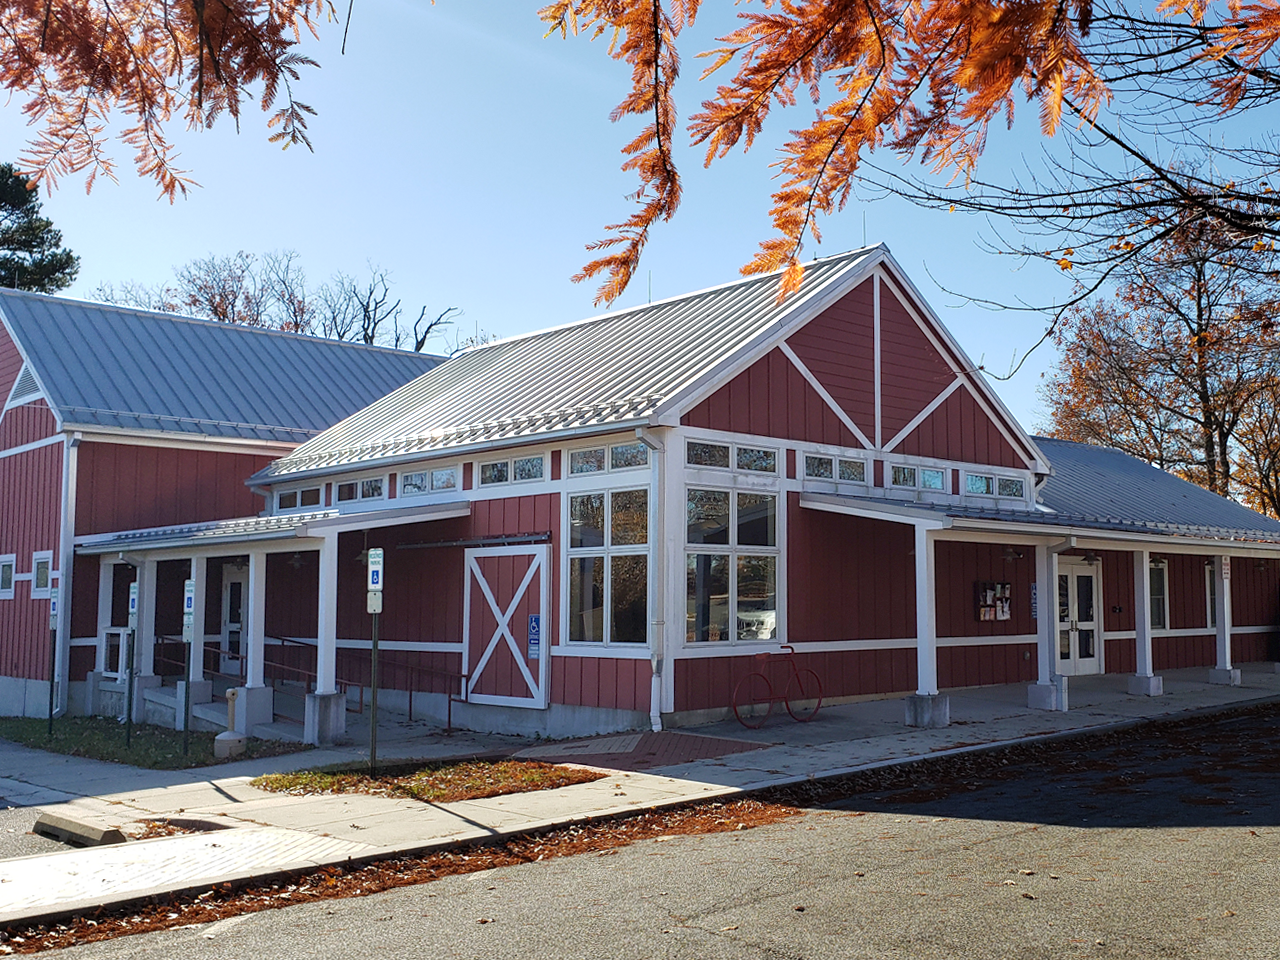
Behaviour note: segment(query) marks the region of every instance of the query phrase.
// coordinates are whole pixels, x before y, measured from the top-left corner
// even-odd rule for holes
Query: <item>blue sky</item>
[[[357,274],[371,261],[387,269],[410,314],[461,306],[460,328],[510,335],[594,315],[594,284],[576,285],[569,279],[589,257],[583,245],[603,235],[603,225],[624,218],[635,181],[620,170],[620,147],[639,127],[608,122],[608,112],[626,92],[630,69],[608,58],[604,40],[544,38],[535,0],[436,0],[357,1],[346,56],[339,56],[341,26],[333,25],[309,49],[323,67],[305,72],[297,96],[319,110],[310,127],[315,153],[270,145],[263,115],[247,108],[239,131],[224,117],[212,131],[171,130],[199,187],[172,205],[131,171],[129,150],[118,148],[119,183],[101,180],[87,196],[81,179],[69,177],[45,200],[45,209],[82,261],[80,279],[67,293],[86,297],[102,282],[163,282],[175,266],[200,255],[296,249],[309,276],[319,282],[338,269]],[[987,224],[966,215],[922,210],[895,199],[856,201],[821,224],[823,243],[808,254],[833,254],[859,245],[884,241],[973,359],[1001,373],[1043,333],[1044,319],[1034,314],[990,311],[955,294],[1008,302],[1062,299],[1069,285],[1051,270],[982,252],[978,239],[992,234]],[[733,280],[769,232],[768,211],[775,146],[813,114],[803,105],[775,115],[770,132],[749,155],[735,154],[704,172],[699,149],[681,150],[684,202],[675,220],[654,230],[637,281],[616,305],[627,306]],[[706,2],[697,26],[683,37],[678,105],[686,117],[710,92],[715,79],[699,84],[699,53],[732,24],[733,5]],[[1015,378],[994,386],[1027,428],[1042,426],[1044,413],[1035,393],[1052,355],[1044,347]],[[1021,162],[1022,150],[1039,151],[1035,110],[1024,108],[1014,133],[994,132],[983,171],[990,178]],[[0,114],[3,157],[16,157],[27,136],[15,98]]]

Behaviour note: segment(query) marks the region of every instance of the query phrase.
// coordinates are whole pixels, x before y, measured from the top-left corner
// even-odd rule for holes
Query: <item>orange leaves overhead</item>
[[[273,142],[308,145],[305,120],[314,111],[294,98],[290,85],[312,61],[294,50],[303,30],[313,34],[316,20],[333,12],[327,0],[9,0],[0,11],[0,86],[28,97],[22,108],[39,132],[20,162],[25,172],[50,184],[59,176],[84,170],[89,187],[99,174],[113,175],[114,164],[106,149],[108,121],[116,111],[128,118],[118,138],[133,149],[138,172],[155,180],[171,200],[192,182],[174,164],[173,149],[164,126],[178,115],[191,126],[210,126],[225,112],[238,121],[243,103],[255,101],[263,111],[276,110],[269,118]]]

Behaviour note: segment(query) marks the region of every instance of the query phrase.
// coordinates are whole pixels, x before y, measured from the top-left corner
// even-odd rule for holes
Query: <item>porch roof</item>
[[[135,550],[148,550],[179,547],[201,547],[206,545],[247,543],[295,537],[307,524],[338,517],[338,512],[334,508],[300,514],[249,517],[108,533],[77,538],[74,549],[77,554],[98,555]]]

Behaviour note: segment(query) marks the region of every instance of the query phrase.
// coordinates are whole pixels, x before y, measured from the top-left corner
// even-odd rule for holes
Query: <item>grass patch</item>
[[[47,733],[47,720],[35,718],[0,718],[0,738],[35,748],[62,754],[120,763],[147,769],[173,770],[228,762],[216,759],[213,754],[214,733],[191,731],[188,755],[182,753],[183,732],[149,725],[134,725],[130,748],[125,746],[125,726],[111,717],[63,717],[54,720],[52,738]],[[312,748],[298,743],[249,739],[245,753],[235,760],[288,754]]]
[[[299,795],[358,793],[378,796],[407,797],[425,802],[442,803],[550,789],[603,779],[607,774],[587,769],[562,766],[539,761],[504,759],[494,760],[475,759],[463,761],[397,763],[374,776],[350,764],[261,776],[251,781],[251,785],[268,791]]]

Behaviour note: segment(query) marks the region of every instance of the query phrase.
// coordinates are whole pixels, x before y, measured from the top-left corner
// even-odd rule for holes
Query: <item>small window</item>
[[[455,489],[457,485],[457,467],[449,467],[425,471],[401,474],[401,495],[417,495]]]
[[[1167,604],[1167,586],[1166,569],[1163,564],[1153,564],[1150,568],[1150,609],[1151,629],[1156,630],[1163,630],[1168,628]]]
[[[48,551],[33,554],[31,595],[32,599],[46,599],[50,597],[51,589],[52,553]]]
[[[1004,478],[999,478],[997,489],[998,495],[1004,497],[1013,497],[1022,498],[1024,495],[1024,481],[1020,479]]]
[[[772,450],[738,446],[736,453],[737,468],[744,471],[777,473],[777,452]]]
[[[315,507],[320,505],[321,501],[321,490],[319,487],[303,489],[299,493],[299,498],[300,506],[305,507]]]
[[[728,491],[691,489],[687,496],[687,543],[692,544],[729,544],[729,526],[730,500]]]
[[[614,445],[610,449],[610,469],[616,470],[647,466],[649,461],[648,448],[643,442]]]
[[[480,484],[485,485],[507,483],[510,477],[510,465],[508,461],[500,461],[491,463],[482,464],[480,470]]]
[[[298,505],[298,491],[290,491],[288,492],[283,492],[278,495],[278,507],[283,510],[296,509]]]
[[[945,488],[945,471],[937,469],[922,468],[920,472],[920,488],[926,490],[943,491]]]
[[[690,441],[687,446],[687,461],[688,465],[729,469],[730,465],[730,448],[726,445]]]
[[[14,596],[14,578],[16,559],[15,555],[8,555],[0,558],[0,599],[12,600]]]
[[[513,473],[515,481],[523,481],[541,479],[544,474],[544,460],[542,455],[532,457],[518,458],[513,461]]]
[[[379,477],[356,481],[351,481],[338,484],[337,489],[337,501],[342,502],[369,499],[380,499],[384,494],[384,477]]]
[[[806,455],[804,461],[804,471],[806,477],[821,479],[832,479],[834,474],[833,469],[833,462],[831,458]]]
[[[849,460],[841,459],[839,462],[839,480],[863,483],[866,483],[866,466],[864,461],[856,460]]]
[[[570,452],[570,474],[580,474],[604,471],[606,466],[605,452],[604,448],[585,450],[578,450]]]
[[[369,499],[380,498],[383,496],[384,484],[384,479],[380,477],[361,481],[360,488],[360,495],[361,499]]]
[[[429,492],[429,473],[423,472],[406,473],[401,475],[401,495],[416,495]]]
[[[994,484],[994,478],[990,476],[968,474],[966,477],[966,492],[970,494],[985,495],[991,495],[995,493]]]
[[[321,491],[319,487],[300,490],[283,491],[278,494],[278,509],[283,510],[290,510],[302,507],[312,507],[320,505]]]
[[[451,490],[457,487],[457,467],[449,467],[447,468],[436,469],[431,471],[430,485],[432,491]]]
[[[350,501],[355,500],[357,496],[357,484],[353,482],[346,482],[338,485],[337,492],[337,498],[339,502]]]
[[[917,473],[916,468],[896,465],[892,467],[891,476],[891,482],[893,486],[908,487],[915,487],[917,480]]]

